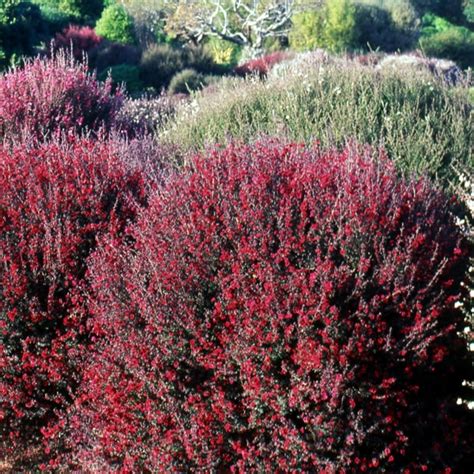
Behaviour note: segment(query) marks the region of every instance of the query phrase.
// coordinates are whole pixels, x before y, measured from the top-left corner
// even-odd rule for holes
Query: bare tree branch
[[[269,37],[277,37],[287,33],[296,0],[206,0],[202,2],[180,0],[180,7],[186,6],[190,13],[188,21],[179,19],[179,23],[189,36],[201,41],[205,36],[214,36],[251,49],[260,49],[263,45],[263,41]]]

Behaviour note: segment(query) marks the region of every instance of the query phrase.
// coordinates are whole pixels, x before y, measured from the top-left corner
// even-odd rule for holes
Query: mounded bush
[[[167,44],[156,44],[151,46],[143,52],[140,67],[140,77],[146,85],[154,88],[159,91],[168,86],[173,76],[185,67],[181,51]]]
[[[140,167],[127,164],[113,143],[80,138],[64,143],[41,144],[38,148],[17,147],[12,149],[0,148],[0,280],[0,451],[1,457],[38,442],[42,432],[48,433],[49,425],[73,398],[81,367],[80,359],[87,353],[88,336],[85,323],[88,313],[84,298],[87,258],[96,246],[97,239],[106,234],[115,239],[119,239],[126,224],[135,217],[138,205],[143,202],[145,185]]]
[[[474,33],[466,28],[458,27],[454,27],[444,31],[432,34],[421,38],[419,44],[425,54],[435,57],[451,59],[465,69],[474,67]]]
[[[68,417],[69,466],[90,466],[100,471],[311,472],[465,472],[473,443],[468,428],[473,415],[456,403],[468,365],[465,343],[459,334],[464,320],[456,304],[467,265],[468,250],[452,217],[447,198],[425,181],[401,181],[391,163],[383,156],[351,148],[338,152],[268,141],[249,146],[233,146],[194,159],[183,173],[170,178],[130,230],[127,246],[117,247],[113,240],[99,248],[90,267],[92,330],[97,339],[78,399]]]
[[[430,58],[424,56],[413,54],[404,54],[400,55],[388,55],[378,60],[378,64],[375,66],[378,70],[414,76],[418,76],[422,81],[423,77],[426,81],[435,80],[440,80],[444,82],[448,85],[453,85],[466,83],[466,76],[460,68],[452,61],[444,59]]]
[[[469,169],[473,166],[472,126],[472,109],[468,96],[468,88],[461,83],[458,87],[450,87],[444,79],[396,70],[379,70],[339,58],[329,57],[324,52],[318,51],[314,54],[297,55],[294,61],[277,64],[269,73],[266,81],[226,79],[215,85],[213,93],[199,94],[192,108],[186,107],[178,109],[174,119],[167,124],[160,137],[164,141],[173,143],[187,150],[203,150],[212,143],[224,143],[229,137],[250,143],[263,135],[277,135],[286,139],[311,143],[316,136],[324,146],[343,146],[349,138],[376,146],[382,143],[400,171],[407,173],[427,174],[445,185],[458,180],[451,166],[458,162]]]
[[[141,57],[141,52],[138,47],[131,45],[126,45],[118,43],[112,43],[108,41],[102,41],[98,46],[90,50],[88,54],[90,67],[96,69],[100,73],[111,67],[118,66],[123,64],[132,65],[139,65]]]
[[[278,52],[271,53],[256,59],[252,59],[234,68],[234,73],[239,76],[244,77],[248,75],[256,75],[261,78],[265,78],[273,66],[282,62],[289,59],[292,56],[288,53],[283,51],[276,51]]]
[[[188,94],[193,91],[196,91],[201,89],[208,84],[208,78],[202,74],[193,69],[189,68],[183,70],[178,73],[171,79],[170,84],[167,91],[171,94]]]
[[[0,138],[9,141],[22,137],[37,140],[43,140],[60,132],[85,131],[97,132],[100,128],[109,129],[113,123],[116,114],[122,103],[121,91],[111,94],[111,82],[99,83],[94,74],[90,74],[86,63],[78,63],[64,53],[60,52],[50,59],[37,58],[28,62],[21,68],[14,68],[0,77]]]
[[[204,74],[218,74],[224,70],[224,67],[214,63],[211,55],[207,50],[197,47],[176,47],[166,44],[154,44],[143,52],[142,58],[140,66],[141,72],[141,78],[146,85],[155,88],[158,92],[168,87],[173,77],[184,69],[193,69],[199,73]]]
[[[70,25],[60,33],[56,34],[53,45],[53,49],[65,49],[69,52],[72,48],[72,53],[75,59],[81,61],[86,53],[101,43],[102,39],[97,35],[93,29],[87,26]]]
[[[152,134],[166,123],[174,114],[178,106],[182,103],[184,103],[187,96],[183,94],[177,94],[171,95],[163,94],[158,97],[152,98],[127,99],[117,116],[116,127],[119,131],[129,137],[140,136],[144,134]]]
[[[101,16],[97,22],[95,29],[97,34],[110,41],[125,44],[133,44],[136,42],[133,21],[123,5],[116,3],[118,4],[112,4],[104,9]]]
[[[422,24],[421,37],[419,41],[419,46],[426,54],[431,56],[450,59],[456,62],[463,68],[473,67],[474,63],[474,32],[465,27],[455,25],[445,18],[430,13],[424,15],[422,19]]]

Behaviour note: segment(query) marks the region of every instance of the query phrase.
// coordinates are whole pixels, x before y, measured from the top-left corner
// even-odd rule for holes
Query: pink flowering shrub
[[[273,66],[281,62],[290,58],[291,56],[288,52],[280,51],[276,51],[278,52],[271,53],[259,58],[250,60],[234,68],[234,73],[239,76],[256,75],[262,78],[266,77],[266,76]]]
[[[28,62],[21,68],[15,68],[0,77],[0,139],[11,140],[18,138],[30,138],[41,141],[60,132],[85,131],[97,131],[101,128],[109,129],[112,125],[116,114],[122,103],[121,90],[112,95],[112,85],[109,80],[102,84],[97,81],[94,74],[89,74],[86,63],[78,63],[62,52],[49,59],[37,58]]]
[[[53,47],[56,50],[61,49],[72,50],[73,57],[77,60],[81,61],[85,53],[87,53],[93,48],[97,46],[102,42],[102,38],[98,36],[92,28],[88,26],[69,25],[68,27],[64,29],[61,33],[57,33],[54,40]]]
[[[406,181],[399,179],[389,159],[351,148],[328,152],[270,141],[247,146],[233,146],[194,159],[184,173],[171,176],[128,232],[125,245],[107,238],[91,259],[90,329],[97,343],[85,369],[83,382],[66,421],[69,466],[93,472],[342,472],[465,472],[469,453],[469,416],[456,401],[466,367],[467,350],[458,332],[462,326],[462,313],[453,305],[462,291],[460,284],[467,266],[467,247],[452,219],[447,199],[426,181]]]
[[[84,305],[85,277],[88,256],[96,247],[96,239],[105,234],[118,239],[126,224],[136,215],[137,206],[144,200],[144,180],[139,166],[132,167],[119,157],[122,152],[111,142],[94,141],[87,139],[75,139],[66,144],[57,143],[43,144],[36,148],[17,147],[12,150],[0,148],[0,458],[5,454],[2,449],[16,450],[18,440],[35,441],[39,435],[72,398],[80,371],[79,359],[84,355],[88,338],[85,326],[88,308]]]

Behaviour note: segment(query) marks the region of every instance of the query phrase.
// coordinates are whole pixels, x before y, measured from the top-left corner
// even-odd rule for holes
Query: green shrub
[[[122,5],[116,4],[112,4],[105,9],[102,14],[96,25],[96,33],[101,36],[111,41],[124,44],[131,44],[135,43],[133,20]]]
[[[152,87],[159,91],[164,88],[166,88],[174,75],[184,68],[183,54],[180,51],[166,44],[153,44],[148,49],[143,52],[140,64],[140,77],[146,86]]]
[[[422,21],[422,30],[421,32],[423,37],[429,36],[435,34],[447,31],[455,26],[446,19],[438,16],[432,13],[428,13],[423,16]]]
[[[463,12],[465,18],[468,23],[474,24],[474,0],[466,0],[465,3],[464,7]]]
[[[474,67],[474,33],[464,28],[454,28],[420,39],[420,46],[426,55],[450,59],[458,63],[462,68]]]
[[[188,94],[193,91],[196,91],[203,88],[208,82],[207,77],[202,74],[191,68],[188,68],[181,71],[174,76],[170,82],[169,86],[168,91],[171,94],[181,93]]]
[[[203,48],[199,47],[182,47],[178,48],[167,44],[153,44],[143,53],[140,68],[140,77],[146,85],[154,88],[158,91],[168,87],[172,78],[179,72],[187,68],[193,69],[199,73],[206,75],[219,74],[226,69],[221,65],[215,64],[210,53]]]
[[[163,133],[162,138],[177,144],[186,149],[202,149],[211,143],[223,143],[230,137],[249,142],[264,134],[284,136],[291,140],[305,141],[320,140],[323,145],[341,145],[352,138],[361,143],[377,144],[382,143],[401,171],[427,173],[446,182],[452,178],[451,161],[457,161],[473,166],[472,153],[472,113],[465,87],[450,88],[439,81],[408,75],[404,77],[394,71],[381,72],[354,64],[350,67],[325,63],[321,67],[315,66],[314,71],[274,79],[270,77],[267,82],[231,79],[223,80],[216,93],[199,96],[194,108],[184,107]]]
[[[105,80],[110,75],[114,84],[117,85],[124,84],[127,91],[132,94],[137,93],[143,90],[144,86],[143,82],[139,79],[139,67],[135,65],[124,64],[120,64],[110,68],[102,73],[99,77],[100,80]]]
[[[454,25],[445,19],[431,14],[428,14],[423,17],[423,22],[422,35],[419,42],[420,47],[427,55],[450,59],[458,63],[462,68],[474,67],[474,33],[467,28]]]
[[[230,67],[234,66],[238,64],[242,48],[240,46],[225,40],[215,37],[210,37],[207,41],[204,47],[207,53],[211,55],[212,59],[215,64]]]
[[[454,23],[459,24],[463,23],[466,8],[472,0],[410,0],[413,5],[421,14],[430,13],[443,17]]]
[[[292,26],[289,35],[289,41],[292,48],[298,51],[312,50],[317,48],[320,44],[319,37],[323,29],[323,17],[320,11],[305,11],[296,13],[292,18]]]

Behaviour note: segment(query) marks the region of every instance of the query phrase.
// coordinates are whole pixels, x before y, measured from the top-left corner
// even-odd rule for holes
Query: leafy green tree
[[[34,48],[39,42],[43,32],[44,26],[39,8],[35,5],[27,1],[17,0],[0,0],[0,68],[4,68],[23,55],[30,55],[34,53]]]
[[[122,5],[116,4],[112,4],[104,10],[99,20],[97,21],[95,30],[97,34],[111,41],[124,44],[134,44],[136,41],[135,37],[133,20]]]
[[[314,10],[312,11],[304,11],[296,13],[292,18],[292,27],[289,34],[289,41],[292,48],[299,51],[310,50],[317,48],[320,44],[320,37],[323,30],[323,26],[324,18],[321,11]]]
[[[97,19],[100,15],[103,9],[104,5],[103,0],[59,0],[59,8],[67,14],[72,16],[81,20],[87,20],[91,21]]]
[[[328,0],[325,7],[324,38],[326,47],[333,51],[341,51],[349,49],[354,46],[357,38],[356,17],[356,9],[354,3],[350,0]]]
[[[356,6],[352,0],[326,0],[324,4],[314,4],[306,9],[303,8],[294,15],[292,19],[292,28],[289,34],[289,38],[291,46],[298,50],[304,50],[313,49],[317,47],[328,49],[335,52],[342,51],[354,48],[357,44],[358,33],[357,28]]]
[[[433,13],[439,16],[446,18],[450,21],[457,24],[462,24],[465,22],[464,11],[466,5],[473,0],[411,0],[414,7],[422,14],[429,13]],[[390,0],[393,2],[396,0]]]
[[[144,48],[151,43],[156,42],[167,42],[168,39],[164,31],[165,21],[170,12],[170,8],[175,1],[170,2],[166,0],[106,0],[105,6],[108,6],[119,1],[124,7],[133,20],[135,31],[135,35],[139,44]]]
[[[468,23],[473,24],[474,24],[474,0],[465,0],[463,7],[463,10],[464,16]]]
[[[463,68],[474,67],[474,33],[465,27],[454,25],[444,18],[431,14],[426,14],[423,18],[423,23],[422,34],[419,44],[426,55],[450,59],[456,62]]]
[[[32,1],[41,7],[42,11],[46,12],[48,16],[64,16],[71,21],[82,23],[93,23],[100,15],[104,7],[104,0],[34,0]]]
[[[369,46],[373,49],[380,49],[384,51],[393,51],[410,49],[415,45],[419,37],[420,21],[419,14],[411,2],[411,0],[359,0],[356,5],[357,13],[357,24],[359,36],[359,43],[362,48],[366,48]]]

